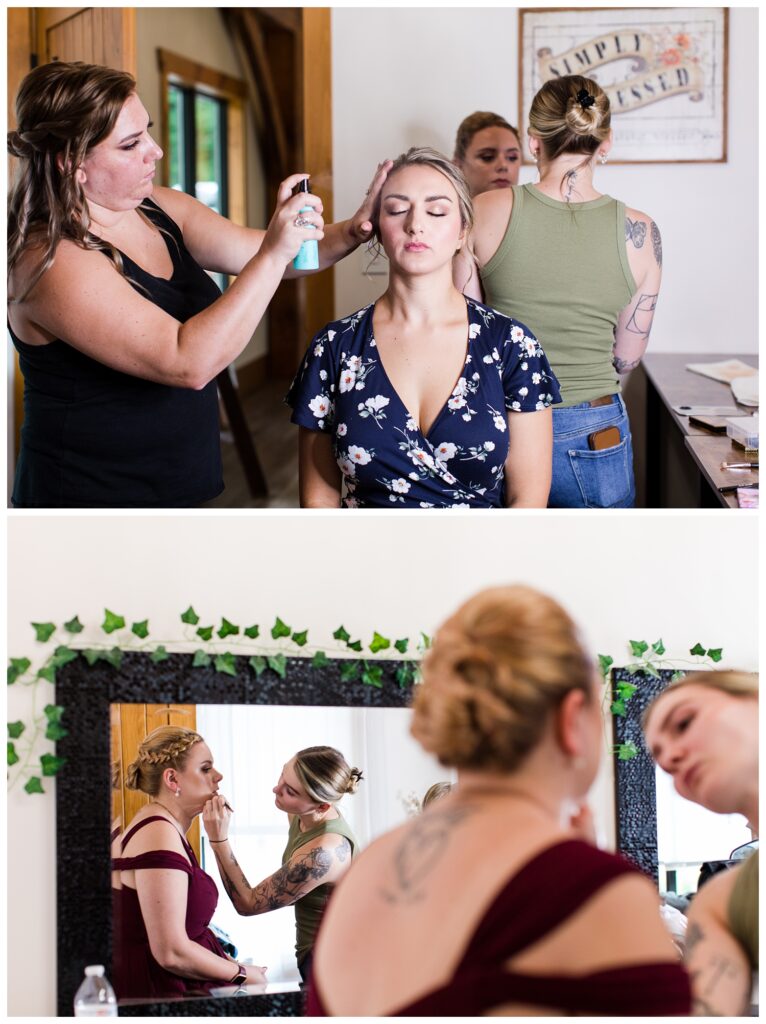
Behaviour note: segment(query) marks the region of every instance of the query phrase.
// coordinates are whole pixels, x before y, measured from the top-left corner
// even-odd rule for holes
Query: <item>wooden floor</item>
[[[222,434],[222,451],[225,488],[219,497],[199,507],[206,508],[299,508],[298,487],[298,427],[290,423],[291,409],[283,402],[290,380],[269,381],[256,391],[243,399],[243,408],[268,487],[268,497],[255,499],[250,494],[236,449],[227,433]]]

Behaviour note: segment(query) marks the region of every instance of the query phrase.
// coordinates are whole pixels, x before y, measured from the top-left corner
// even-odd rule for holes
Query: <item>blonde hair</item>
[[[169,726],[161,726],[151,732],[138,747],[138,756],[127,768],[125,784],[128,788],[141,791],[151,796],[157,796],[160,791],[163,772],[169,768],[183,770],[187,761],[191,747],[204,739],[195,731],[183,727]]]
[[[584,154],[590,157],[609,136],[611,120],[610,103],[602,88],[593,80],[577,75],[571,75],[551,79],[542,86],[533,99],[529,114],[529,133],[540,139],[546,158],[551,162],[563,153]]]
[[[671,682],[644,710],[641,721],[642,729],[646,729],[652,712],[658,703],[665,695],[690,685],[694,685],[716,690],[736,698],[748,698],[758,700],[758,674],[735,670],[714,670],[710,671],[693,672]]]
[[[449,794],[453,788],[453,784],[448,782],[436,782],[426,792],[422,800],[421,806],[421,810],[425,810],[430,805],[438,801]]]
[[[423,683],[416,689],[411,730],[414,737],[445,766],[513,772],[541,738],[550,715],[571,690],[580,689],[589,701],[593,693],[594,672],[592,663],[581,642],[575,623],[555,600],[525,585],[486,589],[470,599],[438,631],[432,648],[423,663]]]
[[[457,131],[453,159],[457,162],[464,160],[468,148],[475,134],[482,130],[492,127],[498,127],[506,129],[516,136],[518,142],[519,134],[517,129],[499,115],[486,111],[476,111],[462,120]]]
[[[313,746],[299,751],[294,758],[294,769],[301,784],[309,798],[318,803],[337,803],[344,795],[355,793],[364,774],[357,768],[350,767],[341,753],[335,748],[328,746]]]

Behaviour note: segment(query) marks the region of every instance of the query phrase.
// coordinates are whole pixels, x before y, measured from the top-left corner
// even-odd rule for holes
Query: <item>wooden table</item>
[[[732,508],[738,508],[736,492],[722,494],[718,491],[718,487],[737,484],[743,486],[758,482],[758,469],[748,470],[725,470],[721,468],[721,462],[758,463],[758,453],[745,451],[734,444],[729,437],[722,435],[711,435],[703,436],[696,434],[686,436],[685,442],[706,484],[701,496],[703,503],[713,507],[719,505]]]
[[[755,409],[738,406],[728,385],[686,370],[688,363],[713,362],[737,358],[750,365],[758,367],[758,354],[713,353],[701,354],[648,353],[641,362],[647,378],[646,432],[647,436],[647,507],[718,507],[722,504],[736,506],[736,495],[733,502],[722,502],[714,484],[715,468],[724,458],[718,458],[718,449],[689,440],[695,438],[725,443],[731,451],[726,454],[725,461],[753,461],[742,457],[742,449],[733,448],[729,439],[689,424],[688,418],[675,412],[673,407],[679,405],[706,405],[729,406],[737,410],[733,415],[750,415]],[[751,474],[741,474],[744,479],[749,479]]]

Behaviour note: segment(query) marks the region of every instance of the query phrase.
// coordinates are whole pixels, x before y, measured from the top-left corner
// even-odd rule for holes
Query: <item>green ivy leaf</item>
[[[659,671],[652,665],[648,662],[642,664],[641,669],[645,674],[653,678],[661,679],[661,675]]]
[[[267,663],[265,657],[261,656],[252,656],[248,663],[255,673],[257,679],[267,669]]]
[[[391,644],[391,640],[383,636],[376,631],[374,631],[372,642],[370,643],[369,648],[372,653],[377,653],[382,650],[390,648]]]
[[[240,627],[234,624],[224,617],[222,616],[221,625],[216,634],[222,639],[234,635],[238,635],[240,631]]]
[[[138,622],[133,623],[131,627],[131,632],[141,639],[145,639],[149,636],[148,619]]]
[[[101,651],[97,649],[88,648],[90,649],[85,649],[81,652],[89,665],[92,666],[98,661],[101,656]]]
[[[412,680],[414,676],[414,666],[412,662],[406,661],[395,670],[395,680],[401,688],[405,688]]]
[[[54,633],[56,628],[53,623],[38,623],[32,622],[31,624],[35,632],[36,640],[40,642],[47,642]]]
[[[60,769],[66,762],[66,758],[61,758],[47,753],[40,756],[40,760],[43,776],[55,776]]]
[[[122,616],[112,612],[108,609],[105,608],[105,619],[101,627],[102,631],[108,634],[125,627],[125,620]]]
[[[652,651],[659,656],[662,656],[666,651],[662,639],[660,639],[651,645]]]
[[[200,637],[200,639],[206,642],[211,640],[212,638],[214,628],[212,625],[207,627],[201,627],[196,630],[196,635]]]
[[[19,738],[25,730],[26,725],[21,721],[11,723],[7,723],[8,736],[14,739]]]
[[[180,618],[182,622],[192,625],[197,625],[199,618],[192,606],[190,605],[185,612],[181,614]]]
[[[361,680],[363,684],[372,686],[378,688],[383,688],[383,666],[365,665],[361,676]]]
[[[355,681],[359,678],[360,670],[360,662],[355,660],[353,661],[344,661],[340,671],[340,678],[341,682]]]
[[[358,640],[353,642],[347,642],[346,645],[349,649],[358,652],[362,651],[362,642]]]
[[[345,629],[342,625],[334,632],[332,637],[342,642],[346,642],[350,639],[350,635]]]
[[[618,700],[628,700],[631,698],[638,688],[635,684],[628,683],[628,682],[621,681],[617,683]]]
[[[671,681],[675,681],[683,678],[685,674],[683,670],[675,670],[671,677]]]
[[[330,664],[330,660],[323,651],[317,651],[312,658],[311,665],[312,668],[321,668]]]
[[[267,658],[268,667],[277,674],[280,678],[284,679],[286,677],[287,661],[285,654],[277,654]]]
[[[278,617],[277,617],[274,625],[271,630],[271,635],[274,640],[278,639],[282,637],[289,637],[292,631],[290,626],[285,623]]]
[[[630,741],[627,743],[617,745],[617,751],[618,759],[622,761],[630,760],[636,757],[639,752],[634,742]]]
[[[704,647],[700,643],[696,643],[694,647],[690,649],[689,653],[692,655],[704,656],[706,652]]]
[[[119,647],[115,647],[107,651],[99,651],[99,659],[105,661],[113,667],[119,669],[121,666],[123,656],[123,652]],[[163,660],[161,659],[155,659],[152,654],[153,660]]]
[[[649,645],[644,641],[636,641],[630,640],[629,642],[632,656],[640,658],[649,648]]]
[[[16,752],[14,743],[8,742],[7,745],[7,764],[9,767],[19,762],[20,758]]]
[[[52,664],[47,664],[38,670],[36,677],[38,679],[42,678],[54,685],[56,680],[56,667]]]
[[[7,682],[10,686],[31,667],[31,661],[27,658],[11,658],[7,671]]]
[[[197,649],[194,653],[192,665],[193,668],[204,667],[208,667],[212,661],[211,655],[201,649]]]
[[[67,664],[77,659],[79,653],[64,645],[59,645],[55,650],[53,655],[49,660],[50,664],[57,668]]]
[[[248,627],[244,631],[244,635],[251,639],[256,639],[259,635],[259,625],[253,625]]]
[[[44,793],[44,790],[40,778],[35,776],[30,778],[24,787],[25,791],[29,794]]]
[[[64,623],[64,629],[71,634],[76,634],[82,632],[84,628],[83,624],[79,620],[78,616],[74,616],[72,619]]]
[[[708,657],[710,657],[713,662],[716,663],[720,662],[722,658],[723,648],[718,648],[716,649],[708,649],[706,653]]]
[[[626,712],[625,704],[623,700],[618,699],[618,700],[613,701],[610,707],[611,713],[616,716],[623,717],[625,716]]]
[[[237,673],[234,654],[230,652],[225,652],[215,656],[214,667],[217,672],[231,676],[236,676]]]
[[[432,644],[431,637],[427,634],[421,630],[420,635],[418,643],[418,649],[422,652],[429,650]]]
[[[300,632],[293,632],[291,639],[296,645],[300,647],[304,646],[307,642],[308,634],[308,629]]]
[[[61,719],[65,710],[62,706],[52,705],[47,705],[44,709],[44,713],[48,723],[45,734],[47,739],[55,741],[60,739],[68,735],[68,731],[61,725]]]
[[[395,641],[394,646],[397,651],[402,654],[406,653],[408,648],[409,642],[408,638],[403,638]]]
[[[601,654],[598,654],[599,669],[603,679],[606,680],[614,660],[609,656]]]
[[[50,723],[46,729],[45,738],[53,741],[57,741],[67,736],[69,731],[55,723]]]
[[[153,663],[159,663],[167,660],[170,656],[164,645],[159,645],[156,649],[151,652],[150,657]]]

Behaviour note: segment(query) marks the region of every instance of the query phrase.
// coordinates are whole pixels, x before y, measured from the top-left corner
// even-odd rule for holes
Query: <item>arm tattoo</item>
[[[651,226],[651,236],[655,260],[660,268],[662,267],[662,245],[660,233],[656,223],[652,221]]]
[[[646,235],[646,224],[640,220],[632,221],[626,216],[625,225],[625,234],[626,242],[630,241],[636,249],[642,248]]]
[[[305,887],[307,882],[321,880],[332,868],[333,852],[320,846],[311,850],[286,864],[271,876],[252,889],[251,913],[259,913],[294,904],[316,886]]]
[[[625,374],[636,368],[641,362],[640,358],[633,360],[624,360],[617,356],[613,357],[613,365],[619,374]]]
[[[658,295],[656,294],[650,295],[642,294],[638,300],[629,321],[626,326],[626,330],[634,334],[639,335],[644,338],[648,338],[651,328]]]
[[[704,933],[697,923],[693,922],[687,933],[685,944],[685,958],[689,957],[696,946],[704,937]]]
[[[352,854],[352,849],[349,841],[345,836],[341,838],[344,840],[334,851],[337,860],[344,864]]]
[[[454,828],[475,810],[471,807],[464,807],[442,812],[435,812],[417,820],[406,833],[401,843],[395,852],[393,865],[394,881],[390,888],[382,890],[383,899],[391,903],[414,903],[421,899],[431,870],[443,854]]]

